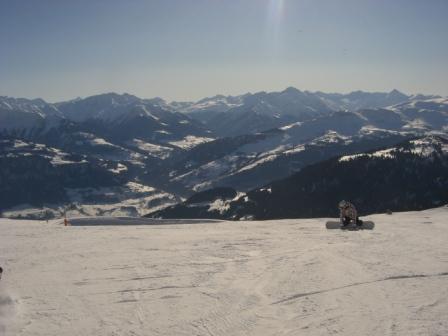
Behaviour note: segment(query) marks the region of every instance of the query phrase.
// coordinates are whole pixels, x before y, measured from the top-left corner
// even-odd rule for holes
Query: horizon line
[[[395,91],[410,97],[420,95],[427,95],[445,97],[444,95],[433,93],[415,93],[409,94],[395,88],[389,91],[388,90],[380,91],[371,91],[359,89],[345,92],[334,92],[336,91],[329,92],[318,90],[303,90],[293,86],[289,86],[282,90],[264,90],[251,92],[249,91],[239,94],[229,94],[217,93],[213,95],[209,95],[203,96],[197,100],[193,99],[189,100],[169,100],[159,96],[143,97],[132,93],[121,91],[123,92],[115,91],[106,91],[101,93],[91,94],[83,96],[77,96],[73,98],[65,99],[54,101],[47,100],[46,98],[40,97],[28,97],[20,96],[0,95],[0,97],[4,97],[18,99],[36,100],[40,99],[49,104],[56,104],[81,99],[86,99],[88,98],[102,95],[115,94],[122,96],[127,95],[133,96],[140,99],[152,100],[153,99],[161,99],[168,103],[196,103],[202,100],[219,96],[228,97],[237,97],[247,95],[253,95],[263,93],[281,93],[286,91],[289,89],[294,89],[301,92],[314,94],[318,93],[329,94],[335,94],[346,95],[358,92],[374,94],[377,93],[391,93]]]

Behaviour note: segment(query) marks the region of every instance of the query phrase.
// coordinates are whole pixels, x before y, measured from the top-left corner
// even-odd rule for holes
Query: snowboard
[[[332,229],[353,230],[373,230],[375,225],[375,223],[371,221],[363,221],[362,225],[360,226],[355,225],[357,224],[350,224],[344,227],[343,228],[340,221],[327,221],[326,224],[326,228],[328,229]]]

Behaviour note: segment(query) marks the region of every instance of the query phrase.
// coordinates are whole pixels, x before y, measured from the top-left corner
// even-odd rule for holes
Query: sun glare
[[[284,0],[270,0],[269,9],[269,15],[272,22],[278,24],[281,19],[283,14],[284,4]]]
[[[284,0],[270,0],[269,4],[268,13],[267,29],[266,36],[268,41],[267,45],[269,48],[268,53],[276,56],[277,58],[280,48],[281,50],[281,41],[280,34],[283,17],[284,11]]]

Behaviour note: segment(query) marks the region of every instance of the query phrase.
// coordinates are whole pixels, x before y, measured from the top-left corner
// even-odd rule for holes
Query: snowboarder
[[[2,276],[3,271],[2,267],[0,267],[0,281]]]
[[[362,224],[362,220],[360,220],[357,214],[357,211],[354,205],[348,201],[342,200],[343,201],[339,202],[340,216],[342,227],[345,227],[349,225],[352,220],[357,226],[361,226]]]

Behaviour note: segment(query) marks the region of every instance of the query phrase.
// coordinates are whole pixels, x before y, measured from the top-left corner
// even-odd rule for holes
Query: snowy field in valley
[[[0,219],[0,265],[5,269],[0,285],[0,335],[58,336],[69,335],[342,335],[448,335],[448,207],[425,211],[368,216],[377,224],[373,231],[325,230],[325,219],[302,219],[256,222],[177,222],[171,225],[81,226],[64,227],[59,221],[41,222]],[[95,224],[108,224],[106,219]]]

